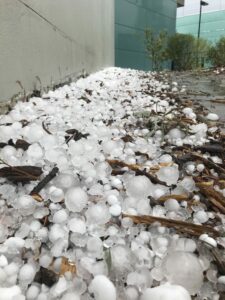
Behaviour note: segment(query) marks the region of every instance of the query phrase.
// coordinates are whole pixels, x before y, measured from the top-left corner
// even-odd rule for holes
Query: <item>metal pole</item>
[[[197,44],[197,59],[196,64],[197,62],[197,68],[199,65],[199,45],[200,33],[201,23],[202,7],[202,1],[200,0],[200,4],[199,19],[198,30],[198,34],[197,39],[198,37]]]
[[[198,40],[200,37],[200,33],[201,23],[202,9],[202,1],[200,0],[200,8],[199,17],[198,32]]]

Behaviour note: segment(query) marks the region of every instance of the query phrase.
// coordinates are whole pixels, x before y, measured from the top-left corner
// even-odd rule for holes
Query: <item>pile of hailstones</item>
[[[166,91],[175,93],[179,90],[175,82],[170,86],[166,80],[158,81],[154,74],[116,68],[110,68],[53,91],[50,91],[41,98],[32,98],[26,103],[19,102],[7,115],[0,116],[0,141],[23,139],[31,144],[26,151],[8,145],[1,149],[0,160],[12,166],[29,165],[41,167],[45,177],[55,165],[59,168],[58,175],[39,193],[44,200],[39,203],[28,194],[38,182],[16,185],[2,178],[0,182],[0,300],[49,299],[76,300],[80,299],[113,300],[143,300],[158,299],[190,300],[193,295],[198,299],[219,299],[217,288],[224,289],[225,278],[217,275],[217,271],[208,252],[201,248],[198,239],[183,237],[172,230],[158,225],[151,226],[135,225],[130,218],[123,218],[122,213],[137,215],[150,215],[190,221],[200,225],[215,217],[213,213],[200,206],[191,214],[186,208],[186,203],[170,199],[163,204],[157,204],[157,200],[161,195],[188,193],[195,191],[196,187],[191,175],[193,171],[201,173],[205,165],[188,164],[188,171],[190,175],[180,179],[177,165],[173,163],[170,155],[164,154],[160,146],[163,140],[175,145],[189,144],[200,145],[207,141],[207,124],[197,123],[189,126],[193,134],[185,134],[178,128],[172,129],[165,137],[159,128],[152,137],[147,129],[135,128],[136,119],[135,114],[141,111],[166,113],[179,107],[175,100],[168,101]],[[128,170],[122,175],[112,176],[107,159],[117,159],[129,164],[140,164],[147,170],[160,163],[167,163],[155,174],[159,179],[167,183],[168,187],[158,184],[153,184],[146,176],[135,176],[134,172]],[[42,284],[36,281],[35,277],[40,268],[51,270],[58,274],[63,257],[76,264],[76,275],[66,271],[53,285]],[[76,141],[72,139],[65,143],[65,131],[73,128],[87,135]],[[195,120],[197,115],[189,108],[182,111],[186,117]],[[147,154],[149,158],[143,162],[143,157],[134,155],[138,151]],[[204,235],[204,240],[216,247],[216,241]],[[154,92],[152,96],[142,93],[150,86]],[[120,138],[129,135],[133,137],[133,141],[125,142]],[[40,221],[48,215],[48,226]],[[209,113],[208,118],[216,120],[217,116]],[[48,127],[48,133],[42,126],[43,121]],[[150,201],[151,196],[156,200],[156,204]],[[27,120],[26,127],[21,120]],[[167,118],[171,117],[172,112],[167,114]]]

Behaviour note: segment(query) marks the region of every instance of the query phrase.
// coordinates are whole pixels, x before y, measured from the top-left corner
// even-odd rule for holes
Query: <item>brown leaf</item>
[[[43,172],[41,168],[40,167],[32,166],[17,166],[13,167],[9,166],[10,167],[4,167],[0,169],[0,177],[1,177],[5,178],[14,183],[20,183],[18,182],[25,183],[29,183],[27,182],[38,180],[40,176]]]
[[[127,134],[128,135],[126,135],[120,138],[126,143],[129,142],[133,142],[134,141],[133,137]]]
[[[43,202],[44,200],[40,194],[34,193],[30,195],[34,198],[32,199],[36,200],[38,202]]]
[[[60,276],[64,275],[67,272],[71,272],[72,274],[76,274],[76,267],[75,263],[72,262],[67,259],[69,258],[63,257],[62,258],[60,269]]]
[[[38,282],[38,283],[47,285],[49,287],[53,286],[58,280],[60,276],[53,271],[43,267],[41,267],[39,271],[36,274],[34,280],[34,282]]]

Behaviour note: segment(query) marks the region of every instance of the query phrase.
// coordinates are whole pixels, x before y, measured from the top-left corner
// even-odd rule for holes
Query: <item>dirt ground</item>
[[[176,81],[181,86],[186,86],[186,93],[182,95],[185,99],[189,98],[198,102],[202,104],[212,112],[216,113],[220,116],[220,120],[223,124],[222,127],[225,127],[225,73],[224,71],[217,74],[212,70],[204,70],[206,71],[194,72],[175,72],[171,73],[172,80]],[[224,103],[219,103],[213,102],[218,100]]]

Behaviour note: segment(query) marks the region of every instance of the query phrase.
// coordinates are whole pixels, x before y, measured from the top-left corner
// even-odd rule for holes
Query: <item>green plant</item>
[[[193,60],[193,54],[194,40],[194,36],[193,36],[189,34],[184,34],[176,33],[169,38],[167,52],[168,58],[172,60],[174,65],[174,68],[178,70],[187,70],[192,68]]]
[[[174,69],[179,70],[189,70],[198,68],[203,66],[205,60],[207,56],[209,45],[207,41],[203,39],[199,39],[190,34],[185,34],[177,33],[169,37],[168,42],[167,51],[168,59],[172,60]]]
[[[203,67],[205,62],[208,61],[208,53],[210,46],[209,42],[206,40],[201,38],[199,39],[195,38],[193,52],[195,56],[195,58],[193,64],[193,68],[201,68]]]
[[[162,69],[163,64],[167,59],[167,55],[166,51],[168,36],[167,32],[163,30],[158,33],[156,33],[151,29],[149,28],[145,30],[145,41],[146,49],[148,56],[151,61],[152,67],[152,69],[158,71]]]
[[[212,66],[218,67],[225,66],[225,37],[221,37],[219,41],[213,46],[211,46],[208,52],[208,57],[211,62],[214,65]]]

